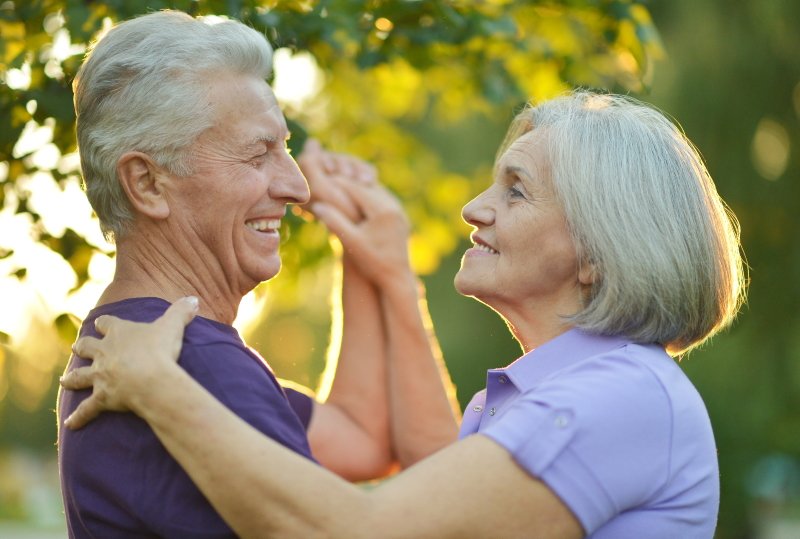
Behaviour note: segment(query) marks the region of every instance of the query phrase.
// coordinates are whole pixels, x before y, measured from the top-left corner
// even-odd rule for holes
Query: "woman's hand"
[[[325,151],[315,139],[309,139],[297,161],[308,181],[311,193],[311,199],[307,207],[313,214],[326,224],[331,232],[338,237],[344,247],[345,255],[369,280],[379,286],[393,281],[402,276],[412,276],[408,255],[408,240],[410,227],[402,205],[389,191],[378,182],[376,172],[373,166],[356,157]]]
[[[354,220],[337,206],[320,201],[313,204],[312,211],[340,239],[346,254],[366,277],[380,287],[389,285],[403,275],[412,276],[408,253],[408,240],[410,232],[410,224],[401,204],[390,191],[378,183],[364,184],[353,182],[342,183],[343,190],[354,204],[361,219]]]
[[[321,202],[332,205],[345,214],[351,221],[358,221],[363,217],[354,202],[347,194],[344,184],[354,182],[364,185],[369,185],[377,183],[377,175],[374,167],[364,161],[353,156],[325,151],[315,139],[308,139],[297,161],[308,182],[311,195],[307,208],[312,208],[315,202]]]
[[[197,298],[187,297],[175,301],[161,317],[152,323],[140,323],[123,320],[109,315],[98,317],[95,322],[96,329],[105,338],[81,337],[73,346],[73,351],[76,355],[93,361],[92,365],[75,369],[61,378],[60,383],[66,389],[76,390],[93,388],[91,396],[85,399],[64,422],[67,427],[77,429],[87,424],[103,411],[137,411],[137,403],[146,398],[149,391],[159,391],[159,385],[165,382],[170,368],[176,367],[182,344],[184,329],[196,314],[198,306]]]

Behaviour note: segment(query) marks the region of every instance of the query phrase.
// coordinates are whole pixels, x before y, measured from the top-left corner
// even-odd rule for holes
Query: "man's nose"
[[[280,173],[273,181],[270,187],[270,194],[272,198],[295,204],[304,204],[308,202],[310,197],[310,193],[308,185],[305,178],[300,170],[298,165],[290,155],[286,153],[282,160]]]

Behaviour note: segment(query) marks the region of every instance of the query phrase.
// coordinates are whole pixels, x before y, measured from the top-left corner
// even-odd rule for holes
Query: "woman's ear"
[[[143,214],[153,219],[166,219],[169,215],[169,206],[164,194],[164,183],[165,173],[152,160],[147,154],[133,151],[124,153],[117,162],[117,174],[121,185],[135,211]]]
[[[596,264],[592,261],[588,260],[584,260],[580,262],[578,270],[578,280],[581,285],[588,286],[594,284],[598,278],[598,272]]]

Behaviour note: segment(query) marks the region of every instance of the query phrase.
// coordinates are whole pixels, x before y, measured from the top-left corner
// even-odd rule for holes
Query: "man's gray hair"
[[[118,180],[116,169],[119,158],[127,151],[142,151],[173,175],[186,176],[192,174],[191,145],[215,120],[215,111],[210,109],[207,98],[208,81],[231,72],[249,74],[265,79],[271,71],[272,49],[262,34],[237,21],[210,22],[175,11],[160,11],[119,23],[93,44],[73,84],[78,144],[87,196],[99,219],[106,238],[113,239],[125,233],[134,218],[132,208]]]
[[[555,193],[563,207],[581,264],[591,264],[596,276],[581,311],[568,317],[578,327],[594,333],[624,335],[638,342],[663,344],[674,356],[693,348],[728,324],[735,316],[745,297],[746,279],[740,246],[738,221],[721,199],[698,151],[680,129],[655,108],[628,97],[577,91],[527,108],[514,119],[498,156],[520,135],[535,129],[546,135]]]

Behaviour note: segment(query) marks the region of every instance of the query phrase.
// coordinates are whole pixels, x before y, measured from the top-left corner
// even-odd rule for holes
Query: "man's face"
[[[280,268],[280,222],[289,203],[305,203],[309,197],[308,185],[286,147],[289,133],[282,113],[269,86],[263,80],[250,76],[226,73],[213,80],[208,96],[210,108],[215,111],[215,125],[200,136],[192,151],[193,176],[180,180],[175,200],[170,201],[172,223],[203,258],[211,275],[222,275],[230,291],[245,294],[259,283],[276,275]]]

